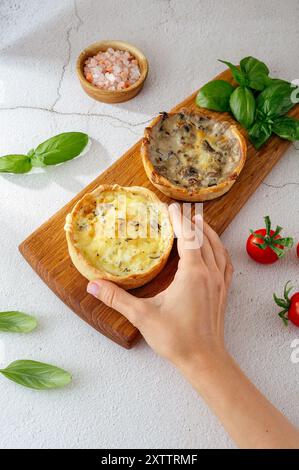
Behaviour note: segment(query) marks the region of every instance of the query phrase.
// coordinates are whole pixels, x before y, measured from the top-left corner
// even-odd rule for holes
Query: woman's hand
[[[177,244],[180,258],[177,272],[173,281],[167,289],[154,297],[145,299],[137,298],[110,282],[101,280],[89,282],[87,290],[109,306],[119,311],[133,323],[141,332],[147,342],[157,353],[171,361],[178,366],[196,356],[205,362],[205,356],[224,350],[223,330],[224,326],[224,315],[228,290],[231,280],[233,269],[229,256],[218,236],[207,224],[203,222],[201,216],[196,217],[193,226],[193,233],[196,238],[197,243],[190,243],[190,239],[183,234],[180,208],[178,204],[173,204],[169,207],[175,233],[178,237]],[[203,238],[203,245],[199,246]]]
[[[175,232],[179,235],[177,242],[180,259],[177,272],[171,285],[163,292],[152,298],[146,299],[137,298],[108,281],[93,281],[88,284],[88,292],[94,295],[108,305],[119,311],[131,321],[141,332],[148,343],[157,353],[173,362],[198,392],[218,417],[235,442],[241,447],[250,448],[299,448],[299,432],[255,387],[243,373],[225,349],[223,328],[227,294],[230,284],[233,270],[229,257],[218,236],[207,224],[203,223],[203,234],[201,228],[202,218],[195,219],[195,229],[197,242],[203,237],[202,247],[190,248],[190,238],[182,236],[182,226],[179,206],[171,205],[170,211]]]

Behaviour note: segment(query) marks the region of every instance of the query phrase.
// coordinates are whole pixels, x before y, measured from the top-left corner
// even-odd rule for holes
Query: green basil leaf
[[[247,84],[245,75],[243,73],[238,67],[231,63],[230,62],[218,59],[218,61],[222,62],[223,63],[229,67],[232,73],[234,79],[241,85],[246,86]]]
[[[293,118],[288,116],[284,116],[280,118],[279,118],[274,121],[273,128],[273,132],[275,133],[282,138],[293,141],[298,140],[299,140],[299,120]]]
[[[295,104],[291,99],[291,95],[294,90],[290,83],[278,80],[273,82],[260,93],[257,99],[257,109],[269,118],[275,118],[280,116],[288,112]]]
[[[33,316],[17,311],[8,311],[6,312],[0,312],[0,331],[5,332],[9,332],[26,333],[32,331],[37,325],[37,320]]]
[[[31,170],[32,166],[30,159],[27,155],[17,154],[15,155],[11,154],[13,155],[8,155],[1,157],[0,158],[0,172],[11,173],[21,174],[29,172]]]
[[[269,85],[274,84],[291,84],[287,81],[282,79],[274,78],[270,78],[269,76]]]
[[[253,57],[249,56],[242,59],[240,63],[240,68],[246,78],[248,86],[252,89],[262,91],[269,83],[269,76],[268,78],[269,71],[268,67],[264,63]]]
[[[54,165],[65,162],[74,158],[80,154],[83,151],[87,144],[89,139],[87,134],[79,132],[67,132],[55,136],[40,144],[35,150],[32,160],[32,164],[35,166],[50,165]]]
[[[261,121],[256,121],[250,128],[248,132],[251,143],[253,144],[256,149],[259,149],[270,137],[272,133],[272,129],[271,125]]]
[[[9,379],[17,383],[26,387],[38,390],[43,390],[56,388],[65,386],[71,382],[71,375],[63,369],[47,364],[35,361],[27,360],[19,360],[12,363],[6,368],[0,370],[0,373]]]
[[[248,88],[240,86],[234,90],[230,97],[230,107],[232,112],[234,116],[237,120],[243,127],[248,128],[253,124],[255,117],[255,99],[253,93]]]
[[[269,74],[269,70],[266,64],[254,57],[250,56],[243,58],[240,62],[240,68],[243,72],[249,76],[258,73],[262,72],[268,75]]]
[[[230,96],[234,89],[232,85],[226,81],[222,80],[213,80],[202,87],[199,91],[196,98],[196,104],[200,107],[222,112],[229,111],[229,100]]]
[[[248,87],[252,89],[257,91],[261,91],[271,84],[270,78],[265,74],[261,72],[262,73],[257,73],[254,77],[250,78],[248,78]]]
[[[260,91],[264,89],[268,85],[270,80],[268,76],[269,72],[268,67],[264,63],[253,57],[249,56],[242,59],[240,63],[240,68],[233,64],[229,62],[221,60],[219,61],[227,65],[230,69],[234,78],[241,86],[245,86],[252,89]]]

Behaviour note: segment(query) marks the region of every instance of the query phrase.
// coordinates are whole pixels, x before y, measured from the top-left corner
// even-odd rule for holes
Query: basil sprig
[[[256,149],[259,149],[270,137],[272,133],[272,124],[257,120],[255,122],[248,131],[248,134],[251,142],[252,142]]]
[[[35,149],[30,150],[27,155],[7,155],[0,158],[0,172],[13,173],[27,173],[34,167],[42,167],[52,165],[56,165],[72,159],[81,154],[87,144],[89,139],[87,134],[79,132],[67,132],[55,136],[42,143]]]
[[[256,102],[258,112],[264,116],[262,117],[270,119],[278,117],[288,112],[295,104],[291,99],[291,95],[294,89],[290,83],[282,81],[272,83],[258,95]]]
[[[293,141],[299,139],[299,121],[289,116],[284,115],[297,103],[293,96],[298,94],[299,88],[295,89],[293,85],[284,80],[269,77],[269,69],[264,63],[253,57],[249,56],[242,59],[239,67],[227,61],[219,60],[229,67],[235,80],[239,84],[236,88],[222,80],[211,81],[199,90],[196,100],[198,106],[218,111],[230,111],[239,123],[248,130],[249,139],[258,150],[270,137],[274,133],[282,138]]]
[[[267,66],[261,61],[253,57],[249,56],[244,58],[240,61],[240,68],[239,68],[231,63],[223,60],[218,60],[227,65],[230,69],[235,80],[242,86],[250,88],[256,90],[260,91],[264,89],[269,83],[269,70]]]
[[[291,100],[291,95],[294,89],[290,83],[280,80],[275,80],[266,88],[260,93],[256,100],[256,120],[252,127],[249,130],[249,136],[251,141],[258,150],[274,132],[281,137],[291,141],[299,139],[299,121],[288,116],[283,116],[296,104]]]
[[[26,333],[31,331],[36,328],[37,324],[37,320],[33,316],[17,311],[9,311],[5,312],[0,312],[0,332],[7,332]]]
[[[38,390],[43,390],[59,388],[69,384],[72,379],[71,374],[62,369],[52,365],[30,360],[16,360],[4,369],[0,369],[0,373],[9,379],[17,383],[26,387]]]

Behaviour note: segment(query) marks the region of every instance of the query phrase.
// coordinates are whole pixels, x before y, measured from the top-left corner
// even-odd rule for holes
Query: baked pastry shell
[[[112,191],[116,192],[120,190],[129,193],[133,192],[142,195],[151,203],[155,203],[160,205],[161,211],[169,217],[167,206],[163,203],[160,200],[153,192],[146,188],[137,186],[127,187],[123,187],[116,184],[112,185],[103,184],[97,187],[94,191],[83,196],[76,204],[71,212],[66,218],[65,231],[69,254],[74,265],[83,276],[90,281],[98,279],[102,279],[114,282],[118,285],[127,290],[137,288],[149,282],[161,272],[166,264],[173,245],[174,235],[170,222],[170,231],[166,247],[158,263],[141,273],[130,274],[126,276],[117,276],[106,271],[100,267],[96,267],[91,264],[76,245],[75,231],[75,222],[82,208],[93,201],[95,197],[99,196],[103,191]]]
[[[141,153],[143,165],[148,178],[155,187],[167,196],[174,199],[191,202],[201,202],[217,198],[229,191],[239,176],[245,164],[247,153],[247,145],[246,140],[242,133],[238,130],[237,126],[227,121],[229,128],[238,142],[240,149],[240,158],[232,173],[224,180],[215,186],[194,188],[190,189],[180,186],[174,184],[164,176],[157,171],[152,162],[150,156],[150,142],[153,132],[153,128],[160,125],[164,118],[162,113],[150,123],[151,124],[145,129],[141,147]],[[215,114],[211,115],[203,111],[196,111],[182,110],[181,112],[191,115],[201,116],[205,118],[210,118],[217,121]],[[177,112],[173,113],[171,112],[166,114],[171,117],[179,113]],[[221,119],[222,123],[226,121]]]

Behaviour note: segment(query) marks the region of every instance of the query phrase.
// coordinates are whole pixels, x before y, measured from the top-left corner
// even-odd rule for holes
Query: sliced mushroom
[[[184,167],[178,172],[181,177],[189,179],[189,178],[193,177],[198,176],[198,170],[194,167],[190,165],[191,166]]]
[[[215,153],[216,151],[210,144],[207,140],[203,140],[202,145],[203,149],[210,153]]]

